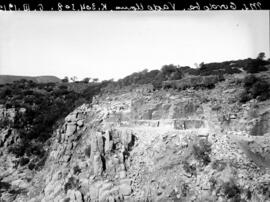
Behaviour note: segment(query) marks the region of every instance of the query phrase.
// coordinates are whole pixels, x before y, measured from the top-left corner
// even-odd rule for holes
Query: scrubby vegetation
[[[212,150],[211,147],[212,145],[208,140],[200,138],[201,139],[194,139],[190,140],[189,146],[186,151],[184,155],[185,156],[183,161],[182,162],[183,170],[187,173],[192,176],[197,176],[197,169],[203,168],[208,165],[211,161],[210,155]],[[195,159],[199,166],[198,168],[192,161],[192,159],[193,159]]]
[[[259,101],[263,101],[269,99],[270,97],[270,84],[266,81],[262,79],[251,74],[251,75],[246,76],[243,81],[243,85],[245,89],[240,96],[240,102],[244,103],[252,99],[258,99]]]
[[[121,88],[122,87],[134,84],[149,84],[149,83],[153,84],[154,88],[158,89],[162,87],[162,81],[169,80],[177,79],[181,79],[183,75],[182,74],[182,73],[178,67],[172,64],[168,65],[164,65],[161,69],[162,70],[155,70],[149,71],[146,69],[140,72],[137,72],[117,81],[118,82],[114,82],[114,86]]]
[[[202,139],[200,140],[199,140],[198,144],[194,144],[193,147],[193,152],[195,159],[197,159],[199,161],[204,165],[208,165],[211,161],[210,156],[209,156],[211,152],[211,143],[206,140]]]
[[[24,158],[21,158],[19,162],[20,166],[23,166],[29,163],[29,158],[28,158],[22,157]]]
[[[188,66],[182,66],[171,64],[165,65],[159,70],[153,70],[149,71],[146,69],[142,71],[134,73],[124,78],[117,81],[110,81],[110,85],[107,86],[107,91],[112,91],[115,89],[119,89],[126,86],[132,85],[149,84],[153,85],[154,89],[158,89],[162,88],[162,81],[178,80],[184,78],[188,76],[202,76],[217,75],[221,77],[226,74],[231,74],[240,73],[245,70],[248,73],[256,73],[268,70],[265,66],[270,64],[270,60],[264,60],[263,53],[260,53],[256,59],[252,59],[250,58],[241,60],[220,62],[218,63],[201,63],[198,68],[192,68]]]
[[[269,62],[262,59],[263,58],[257,57],[259,58],[250,61],[244,68],[244,70],[245,70],[249,73],[256,73],[264,71],[265,71],[269,70],[264,66],[269,64]]]
[[[184,161],[183,164],[183,168],[185,172],[191,174],[189,175],[196,176],[197,175],[196,168],[197,167],[193,165],[189,165],[191,164],[187,161]]]
[[[220,191],[226,198],[231,200],[234,201],[241,201],[241,191],[239,187],[231,180],[230,181],[223,183],[221,187],[220,186]]]
[[[201,67],[194,72],[191,72],[192,75],[208,76],[209,75],[221,75],[228,74],[241,73],[241,69],[240,71],[239,68],[234,66],[234,63],[229,61],[225,61],[227,62],[218,63],[214,63],[202,64]]]
[[[73,166],[73,171],[74,175],[79,175],[77,174],[81,173],[81,170],[79,166],[77,164],[74,168]]]
[[[1,89],[2,94],[1,101],[3,105],[7,108],[15,108],[17,112],[13,125],[13,128],[18,129],[21,139],[33,139],[37,138],[43,141],[49,138],[52,127],[56,120],[63,116],[67,115],[76,105],[81,104],[77,101],[80,96],[75,92],[69,91],[61,86],[56,86],[55,83],[42,84],[38,84],[31,81],[22,80],[11,85],[6,86]],[[25,112],[20,112],[19,109],[25,108]]]
[[[10,84],[2,85],[0,88],[0,104],[7,109],[15,109],[15,117],[14,121],[5,120],[1,120],[1,127],[11,127],[18,132],[20,141],[10,146],[9,151],[19,157],[23,157],[25,153],[28,157],[32,155],[41,157],[45,155],[45,151],[43,147],[47,139],[51,137],[53,129],[57,126],[57,121],[63,118],[81,104],[86,102],[90,102],[93,96],[99,93],[102,87],[108,84],[105,82],[84,84],[76,84],[64,83],[60,84],[52,83],[36,83],[30,80],[23,79]]]

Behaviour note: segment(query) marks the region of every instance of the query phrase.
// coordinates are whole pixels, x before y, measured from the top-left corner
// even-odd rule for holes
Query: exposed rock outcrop
[[[188,89],[181,91],[151,91],[139,90],[115,94],[105,94],[99,97],[97,95],[91,104],[84,104],[69,114],[50,140],[50,144],[47,151],[48,155],[44,166],[40,172],[29,171],[24,165],[14,168],[16,157],[8,158],[0,158],[1,184],[1,200],[8,201],[59,201],[63,202],[72,201],[186,201],[255,201],[259,199],[266,201],[270,200],[268,161],[267,157],[270,151],[269,124],[269,101],[258,103],[254,99],[245,104],[241,104],[233,100],[241,92],[241,88],[228,79],[218,84],[213,77],[216,87],[212,89]],[[2,130],[0,139],[2,147],[15,135],[9,130]],[[196,85],[206,81],[202,79],[198,81]],[[260,136],[253,135],[253,130]]]

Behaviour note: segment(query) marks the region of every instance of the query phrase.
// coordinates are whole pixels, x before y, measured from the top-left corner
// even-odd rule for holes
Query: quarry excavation
[[[270,14],[263,2],[232,2],[220,4],[184,1],[184,9],[178,12],[179,2],[152,3],[124,1],[104,2],[65,2],[39,1],[34,7],[26,2],[5,4],[0,2],[0,9],[13,12],[0,12],[0,202],[270,202],[270,47],[269,29]],[[14,12],[17,10],[35,10],[35,12]],[[39,12],[52,11],[56,8],[59,12]],[[92,12],[76,13],[83,10]],[[152,12],[139,12],[147,10]]]
[[[22,141],[19,131],[11,127],[3,127],[1,131],[1,156],[0,160],[1,178],[1,201],[26,201],[35,202],[60,201],[64,202],[73,201],[77,202],[90,201],[253,201],[269,201],[269,170],[270,166],[269,155],[270,116],[269,99],[261,101],[254,99],[244,102],[239,102],[239,98],[248,82],[243,80],[245,76],[241,73],[228,75],[208,81],[210,77],[196,76],[191,78],[192,82],[187,82],[188,78],[184,80],[185,88],[182,80],[166,81],[161,89],[157,90],[151,85],[138,85],[134,87],[127,87],[111,92],[105,90],[102,94],[95,95],[91,102],[81,104],[54,127],[51,137],[44,142],[44,152],[37,160],[35,156],[40,151],[32,146],[32,153],[20,155],[9,150]],[[5,118],[12,121],[20,114],[26,113],[25,109],[6,108],[2,105],[1,112],[1,120]],[[269,70],[255,74],[256,78],[270,78]]]

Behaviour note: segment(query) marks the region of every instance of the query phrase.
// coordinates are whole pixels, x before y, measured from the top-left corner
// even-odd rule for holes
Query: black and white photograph
[[[0,11],[0,202],[266,202],[270,200],[270,10],[261,10],[175,11],[146,11],[44,12]]]

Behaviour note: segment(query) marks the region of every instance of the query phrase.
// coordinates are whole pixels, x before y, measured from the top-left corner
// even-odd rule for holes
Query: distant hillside
[[[0,84],[12,83],[12,82],[23,79],[30,80],[31,80],[38,83],[46,83],[51,82],[56,83],[61,82],[61,79],[57,78],[59,77],[53,76],[38,76],[34,77],[30,76],[22,76],[6,75],[0,75]]]

